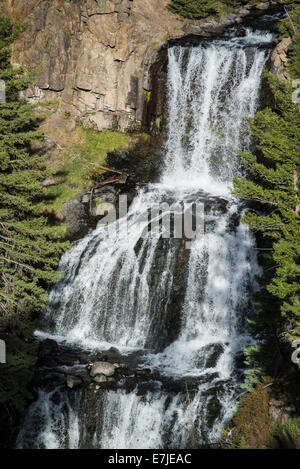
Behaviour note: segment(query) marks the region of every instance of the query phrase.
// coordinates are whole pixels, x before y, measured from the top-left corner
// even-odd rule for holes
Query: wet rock
[[[106,362],[95,362],[90,372],[90,374],[93,378],[94,377],[98,375],[103,375],[107,377],[110,377],[114,375],[115,373],[115,367],[113,364]]]
[[[72,389],[81,385],[82,384],[82,380],[79,377],[75,376],[68,375],[67,378],[66,382],[69,389]]]
[[[111,185],[105,185],[107,186],[97,188],[94,190],[94,194],[97,195],[103,195],[103,197],[105,197],[108,193],[110,198],[111,197],[115,198],[117,193],[116,189]]]
[[[236,36],[239,37],[245,37],[246,35],[246,30],[243,28],[239,28],[238,30],[237,28]]]
[[[108,382],[108,378],[103,374],[98,374],[100,375],[96,375],[93,379],[93,381],[97,383],[98,384],[102,384]]]
[[[106,355],[108,360],[111,362],[116,362],[120,360],[121,354],[119,350],[115,347],[112,347],[105,351],[105,355]]]
[[[81,380],[85,385],[90,384],[91,380],[87,367],[85,368],[74,366],[71,371],[73,376],[75,376]]]
[[[38,359],[38,363],[48,367],[55,366],[57,362],[56,361],[57,354],[59,353],[59,347],[57,343],[53,340],[49,339],[46,339],[46,340],[40,343],[39,346]]]
[[[45,370],[41,369],[36,372],[33,382],[35,386],[44,386],[44,385],[49,383],[52,387],[65,384],[66,382],[64,374],[57,372],[51,371],[44,369]]]
[[[201,358],[199,359],[198,366],[204,367],[207,368],[214,368],[216,365],[221,355],[224,351],[224,349],[223,344],[211,344],[204,346],[201,352]]]
[[[59,347],[56,341],[55,341],[51,339],[47,339],[40,343],[39,348],[39,355],[42,356],[55,354],[59,351]]]
[[[219,416],[221,409],[221,405],[216,395],[214,395],[210,400],[207,406],[207,413],[208,413],[207,417],[208,417],[207,421],[208,427],[212,427],[215,421]]]
[[[129,174],[126,185],[122,190],[122,193],[126,192],[130,196],[137,183],[143,183],[154,180],[159,173],[161,158],[161,149],[160,142],[151,140],[139,142],[129,150],[125,151],[115,151],[107,153],[107,165],[119,170],[123,171]]]

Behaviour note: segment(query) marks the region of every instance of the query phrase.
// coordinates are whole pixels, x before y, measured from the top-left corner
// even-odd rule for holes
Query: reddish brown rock
[[[86,0],[82,1],[64,0],[2,0],[9,14],[28,23],[28,29],[14,47],[13,61],[16,65],[20,64],[35,67],[34,83],[28,91],[27,96],[32,101],[60,99],[59,113],[63,114],[67,111],[74,118],[82,118],[89,121],[87,125],[95,126],[99,129],[116,128],[123,130],[141,122],[151,89],[150,68],[157,58],[157,52],[169,40],[176,40],[186,36],[213,37],[223,32],[225,27],[240,24],[243,18],[263,14],[268,7],[280,1],[262,1],[258,3],[250,3],[243,8],[240,13],[228,15],[210,22],[206,19],[199,21],[186,20],[170,12],[167,8],[169,0]]]

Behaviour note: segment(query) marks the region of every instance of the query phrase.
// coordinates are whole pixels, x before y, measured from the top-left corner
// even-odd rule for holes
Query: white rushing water
[[[66,271],[66,277],[52,289],[46,316],[56,323],[51,333],[54,338],[87,348],[106,348],[113,345],[125,352],[136,349],[145,349],[145,364],[170,379],[186,381],[186,392],[166,392],[158,383],[158,389],[141,394],[137,389],[128,393],[123,390],[105,391],[94,409],[96,417],[93,428],[88,430],[86,399],[79,394],[72,398],[59,391],[54,405],[52,397],[41,389],[38,401],[31,406],[18,440],[18,447],[173,448],[199,446],[206,441],[216,441],[222,427],[231,417],[239,390],[236,359],[248,340],[245,330],[245,317],[249,308],[249,295],[255,286],[254,278],[259,272],[256,259],[254,239],[246,226],[239,223],[242,209],[238,201],[230,196],[232,177],[242,173],[239,154],[241,150],[248,149],[251,142],[244,117],[254,115],[257,108],[262,70],[269,53],[258,45],[271,41],[271,35],[249,31],[247,38],[213,42],[193,47],[173,47],[169,49],[168,82],[168,123],[163,170],[159,183],[150,185],[138,193],[127,216],[110,226],[109,233],[101,226],[76,243],[73,249],[62,258],[60,268]],[[194,240],[183,256],[180,243],[148,235],[140,242],[141,231],[148,224],[141,219],[149,207],[165,201],[205,201],[205,234]],[[179,313],[174,308],[173,296],[178,290],[178,276],[182,278],[182,302]],[[33,438],[33,427],[39,419],[39,437]],[[179,325],[172,336],[172,314]]]

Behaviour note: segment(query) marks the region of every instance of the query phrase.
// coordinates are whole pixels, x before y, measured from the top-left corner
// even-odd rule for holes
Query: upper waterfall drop
[[[231,183],[234,175],[239,175],[242,169],[238,152],[249,148],[250,138],[245,117],[253,117],[257,108],[262,68],[266,61],[267,51],[256,49],[255,44],[270,40],[270,35],[250,34],[243,40],[217,41],[196,47],[173,47],[169,49],[168,86],[168,134],[165,147],[166,151],[162,184],[171,189],[196,190],[201,189],[215,195],[229,195],[228,187]]]

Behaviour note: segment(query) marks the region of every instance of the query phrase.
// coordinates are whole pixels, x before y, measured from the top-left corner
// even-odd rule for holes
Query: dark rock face
[[[188,275],[188,263],[190,251],[185,248],[185,239],[177,239],[173,241],[177,248],[177,254],[174,274],[172,287],[170,295],[171,300],[167,306],[167,311],[166,318],[163,329],[165,332],[165,336],[161,339],[164,347],[171,344],[172,342],[176,340],[180,332],[181,322],[181,312],[185,297],[186,287]]]
[[[105,351],[93,353],[57,344],[54,340],[47,339],[40,343],[38,365],[33,383],[35,387],[46,387],[48,390],[53,389],[57,386],[62,386],[66,389],[74,390],[80,387],[87,387],[92,384],[94,386],[102,386],[114,389],[117,384],[122,382],[125,386],[129,385],[130,389],[138,382],[152,379],[151,369],[143,368],[143,352],[137,352],[130,355],[122,356],[117,348],[112,347]]]
[[[143,184],[157,179],[161,165],[162,152],[161,147],[161,138],[155,138],[148,141],[139,141],[132,149],[125,151],[117,151],[108,153],[107,158],[107,164],[119,170],[125,171],[129,176],[126,182],[126,185],[121,188],[123,193],[129,191],[139,184]]]
[[[49,358],[47,357],[56,356],[57,353],[58,355],[59,349],[58,344],[53,340],[50,339],[46,339],[44,342],[40,343],[39,350],[39,359],[43,360]]]
[[[143,350],[124,355],[114,348],[97,352],[89,352],[54,343],[48,339],[40,344],[40,354],[33,384],[35,388],[39,387],[48,391],[54,390],[59,386],[63,392],[75,392],[79,389],[87,391],[102,388],[106,390],[124,389],[127,393],[136,390],[138,395],[143,395],[149,392],[155,392],[159,389],[171,394],[183,393],[185,395],[187,387],[191,396],[198,391],[199,385],[207,380],[207,376],[193,377],[194,376],[172,378],[159,373],[155,368],[151,369],[144,365],[145,357]],[[217,389],[211,398],[211,417],[213,422],[218,409]],[[207,351],[208,364],[213,362],[220,351],[216,350]],[[210,395],[210,389],[207,394]]]
[[[67,236],[71,239],[75,239],[79,236],[84,236],[87,232],[89,228],[90,224],[89,219],[89,212],[86,204],[82,203],[82,196],[78,195],[76,198],[72,199],[64,205],[62,212],[62,220],[67,226]]]
[[[70,389],[76,388],[82,384],[82,381],[80,377],[76,376],[68,375],[67,378],[67,387]]]
[[[152,91],[148,93],[149,99],[145,101],[143,117],[143,124],[145,128],[153,134],[156,135],[160,134],[164,127],[166,122],[166,112],[165,105],[167,101],[167,89],[166,85],[167,81],[167,68],[168,58],[167,49],[163,48],[158,54],[158,58],[152,66],[151,69],[151,75]]]
[[[207,23],[203,20],[195,23],[191,22],[183,25],[184,34],[171,36],[159,48],[148,73],[151,84],[151,91],[145,95],[145,101],[143,111],[143,126],[154,135],[159,135],[163,133],[165,128],[167,117],[167,111],[166,107],[167,99],[167,79],[168,47],[177,45],[186,46],[196,46],[204,41],[206,42],[218,39],[225,39],[232,36],[240,37],[244,37],[246,34],[245,26],[264,29],[276,32],[276,25],[280,16],[282,16],[282,6],[276,1],[265,1],[259,3],[247,5],[237,13],[228,15],[221,22]],[[270,65],[271,71],[280,68],[281,72],[286,59],[285,54],[290,41],[283,40],[276,48],[272,55]],[[277,14],[278,18],[273,15]]]

